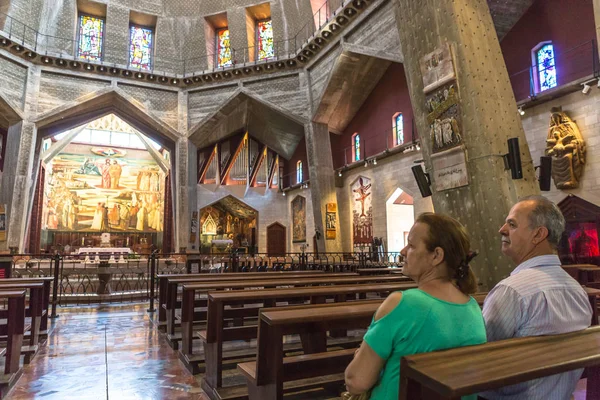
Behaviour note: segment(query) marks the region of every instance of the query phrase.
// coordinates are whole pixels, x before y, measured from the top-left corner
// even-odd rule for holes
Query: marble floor
[[[55,400],[147,400],[170,399],[210,400],[200,388],[201,375],[192,376],[178,360],[177,353],[168,346],[164,337],[160,335],[151,322],[153,315],[146,312],[147,304],[126,304],[122,305],[100,305],[85,307],[67,307],[59,309],[59,318],[54,321],[54,330],[47,343],[36,356],[30,365],[25,366],[22,376],[6,398],[11,400],[32,399]],[[290,400],[323,400],[332,398],[330,394],[305,393],[298,396],[289,396]],[[574,400],[585,400],[585,380],[581,380],[574,395]],[[224,380],[237,377],[225,372]]]
[[[150,314],[146,312],[147,304],[129,305],[122,306],[108,305],[59,309],[59,317],[55,322],[55,329],[48,342],[29,365],[24,368],[23,375],[6,398],[16,400],[27,399],[62,400],[73,399],[82,400],[179,399],[208,400],[207,396],[203,393],[197,380],[178,361],[176,353],[170,348],[151,323]]]

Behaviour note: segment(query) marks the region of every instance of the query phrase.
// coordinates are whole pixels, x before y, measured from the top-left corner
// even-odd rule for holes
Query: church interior
[[[529,395],[497,397],[489,393],[540,379],[578,374],[556,399],[600,400],[600,336],[597,299],[600,294],[600,158],[594,158],[600,143],[600,0],[283,0],[279,1],[113,0],[0,0],[0,369],[0,399],[291,399],[530,399]],[[424,291],[422,264],[435,245],[414,258],[416,229],[430,213],[452,217],[469,234],[471,251],[460,261],[476,279],[474,290],[466,294],[454,277],[451,286],[468,297],[487,326],[487,338],[462,349],[458,345],[397,354],[393,365],[369,344],[381,312],[397,292],[408,302],[410,292]],[[551,254],[584,298],[592,320],[580,329],[514,336],[491,344],[489,312],[499,286],[521,274],[524,259],[511,258],[510,248],[526,236],[511,236],[513,208],[528,196],[539,196],[561,212],[564,226],[555,241],[546,227]],[[365,347],[381,372],[361,391],[351,377],[352,366],[367,359]],[[381,392],[393,367],[393,391]],[[560,307],[562,319],[570,319],[568,306]],[[530,311],[521,300],[520,317]]]

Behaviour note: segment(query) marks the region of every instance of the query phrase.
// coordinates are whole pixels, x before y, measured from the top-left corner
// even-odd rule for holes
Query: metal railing
[[[600,65],[596,40],[589,40],[562,52],[555,51],[554,55],[555,67],[557,78],[557,86],[554,88],[560,87],[588,76],[600,77]],[[509,76],[510,81],[512,86],[516,101],[519,102],[529,98],[534,99],[535,97],[544,93],[539,87],[537,65],[533,65]]]
[[[78,44],[76,39],[44,34],[7,14],[0,12],[0,30],[11,42],[27,47],[40,55],[47,55],[64,59],[129,69],[133,71],[140,69],[123,64],[123,60],[128,60],[130,54],[124,51],[119,57],[122,61],[94,61],[77,55]],[[273,41],[273,56],[266,59],[258,60],[256,46],[231,48],[232,56],[232,62],[231,67],[259,64],[265,62],[296,57],[306,44],[335,17],[339,10],[348,4],[350,0],[326,0],[322,5],[293,37]],[[228,67],[217,66],[216,52],[203,50],[199,56],[183,59],[179,59],[170,55],[154,54],[151,68],[143,71],[158,74],[167,73],[182,76],[192,76],[196,73],[226,70]],[[130,48],[125,43],[123,48]]]
[[[62,305],[150,301],[150,310],[154,310],[154,303],[158,298],[157,276],[163,274],[210,273],[281,271],[286,270],[308,270],[338,272],[355,272],[359,269],[389,267],[399,267],[402,262],[402,256],[396,252],[366,251],[350,253],[288,253],[277,256],[272,256],[262,253],[252,254],[238,254],[234,252],[208,255],[180,253],[120,256],[121,254],[102,253],[98,258],[81,255],[51,255],[47,254],[33,255],[24,254],[11,256],[10,276],[15,278],[52,277],[51,294],[52,316],[56,316],[56,305]]]

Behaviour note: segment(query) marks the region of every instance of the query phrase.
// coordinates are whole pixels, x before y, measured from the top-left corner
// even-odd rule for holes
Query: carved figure
[[[555,185],[559,189],[572,189],[579,187],[579,179],[583,171],[583,166],[585,163],[585,143],[575,122],[570,119],[560,108],[553,108],[551,116],[546,144],[545,154],[552,157],[552,175]]]

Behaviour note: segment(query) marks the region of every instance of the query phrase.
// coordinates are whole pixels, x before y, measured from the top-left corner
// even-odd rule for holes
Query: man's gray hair
[[[535,202],[535,206],[530,213],[529,216],[530,225],[532,229],[543,226],[547,228],[548,232],[547,240],[556,249],[565,229],[565,220],[563,214],[556,204],[543,196],[537,195],[533,195],[521,198],[518,202],[531,201]]]

